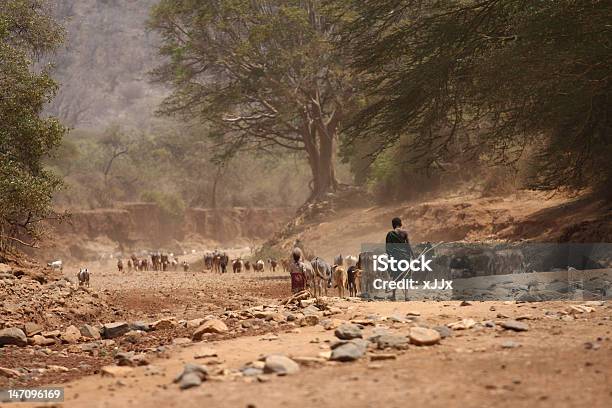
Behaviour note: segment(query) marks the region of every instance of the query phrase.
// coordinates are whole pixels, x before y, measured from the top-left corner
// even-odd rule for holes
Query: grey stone
[[[404,349],[408,348],[409,343],[409,339],[407,337],[399,335],[393,335],[389,334],[387,335],[381,335],[376,338],[376,343],[378,348],[382,350],[389,348],[400,349]]]
[[[129,330],[138,330],[148,332],[146,331],[151,331],[151,325],[148,323],[140,321],[137,321],[129,324]]]
[[[27,322],[24,326],[26,336],[29,337],[42,333],[42,329],[44,329],[39,324],[31,322]]]
[[[529,326],[525,323],[514,320],[507,320],[500,323],[501,327],[507,330],[520,331],[525,331],[529,330]]]
[[[27,338],[25,334],[21,329],[17,328],[6,328],[1,330],[0,331],[0,346],[9,345],[16,345],[22,347],[27,345]]]
[[[130,325],[125,322],[115,322],[109,323],[104,325],[102,329],[103,337],[106,339],[110,339],[115,338],[121,336],[130,331]]]
[[[453,336],[452,335],[452,329],[451,329],[446,326],[437,326],[432,329],[436,330],[439,333],[442,339]]]
[[[93,340],[98,340],[101,338],[100,331],[92,326],[87,324],[85,324],[81,326],[80,331],[81,335],[86,338],[95,339]]]
[[[509,349],[520,347],[520,344],[515,342],[511,340],[510,340],[503,342],[501,345],[502,348]]]
[[[285,375],[297,373],[299,370],[299,365],[288,357],[281,355],[269,355],[265,360],[264,373],[274,373],[280,375]]]
[[[337,338],[344,340],[349,340],[357,338],[362,338],[362,332],[361,328],[354,324],[350,323],[345,323],[336,328],[334,333]]]
[[[196,372],[193,372],[182,375],[180,380],[179,381],[179,385],[180,389],[186,389],[196,387],[202,384],[202,380],[201,376],[197,373]]]
[[[263,374],[263,370],[259,368],[253,367],[248,366],[241,369],[242,374],[245,376],[251,377],[252,376],[258,376],[262,374]]]
[[[187,363],[184,367],[182,372],[174,378],[174,382],[179,384],[180,388],[184,389],[200,385],[208,376],[208,371],[205,367],[198,364],[192,363]]]
[[[355,339],[347,342],[342,342],[333,348],[330,360],[343,362],[347,362],[354,361],[364,356],[366,352],[367,348],[367,342],[359,339]]]

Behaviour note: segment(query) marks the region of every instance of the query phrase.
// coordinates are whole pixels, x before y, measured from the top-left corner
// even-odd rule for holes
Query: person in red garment
[[[292,293],[296,293],[301,291],[305,289],[306,283],[306,277],[305,272],[304,265],[301,261],[302,257],[302,252],[300,248],[297,247],[292,250],[292,261],[289,265],[289,270],[291,277],[291,283]]]

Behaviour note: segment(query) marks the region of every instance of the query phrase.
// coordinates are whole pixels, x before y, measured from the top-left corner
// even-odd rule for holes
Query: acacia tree
[[[311,199],[315,200],[338,187],[334,166],[337,141],[341,123],[350,110],[353,96],[350,80],[336,54],[332,52],[335,27],[327,18],[319,0],[213,0],[207,1],[181,0],[163,0],[153,9],[150,26],[162,36],[161,54],[167,60],[153,72],[154,80],[172,85],[173,93],[159,109],[165,114],[180,114],[206,122],[214,128],[211,134],[223,148],[219,156],[231,155],[240,150],[251,149],[270,151],[279,147],[294,152],[305,152],[312,172]]]
[[[50,216],[52,197],[60,182],[54,175],[44,169],[42,161],[60,142],[65,130],[56,119],[40,117],[43,107],[54,95],[57,87],[46,69],[35,71],[32,66],[32,59],[57,47],[62,39],[62,30],[44,10],[44,2],[39,0],[3,0],[0,4],[0,250],[11,242],[22,241],[19,237],[29,236],[38,237],[38,222]]]
[[[368,106],[360,112],[350,132],[353,137],[379,138],[382,145],[392,145],[405,135],[413,137],[409,150],[427,166],[459,154],[468,159],[485,159],[507,164],[522,158],[527,148],[535,154],[532,187],[544,189],[598,187],[603,191],[612,192],[612,116],[609,111],[612,97],[612,3],[605,1],[455,0],[440,2],[409,0],[346,0],[341,3],[344,13],[350,16],[350,21],[344,28],[342,46],[353,55],[352,66],[368,80]]]

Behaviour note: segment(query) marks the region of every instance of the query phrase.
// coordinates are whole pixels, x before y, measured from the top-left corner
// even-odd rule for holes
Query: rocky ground
[[[216,275],[196,271],[118,273],[110,267],[92,267],[91,286],[87,291],[70,283],[71,271],[66,271],[67,278],[34,285],[24,273],[17,278],[7,267],[0,281],[3,296],[0,341],[0,388],[12,386],[63,385],[66,390],[66,406],[121,406],[162,404],[166,406],[336,406],[340,405],[365,406],[485,406],[609,406],[612,399],[612,305],[601,301],[531,302],[468,302],[450,301],[364,302],[357,299],[290,297],[288,278],[277,272]],[[97,311],[89,314],[77,312],[84,305]],[[12,292],[26,296],[18,303]],[[19,288],[33,286],[24,293]]]

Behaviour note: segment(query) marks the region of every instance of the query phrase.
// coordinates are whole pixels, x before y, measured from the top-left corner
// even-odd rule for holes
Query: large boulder
[[[130,330],[129,324],[125,322],[115,322],[109,323],[104,325],[102,330],[104,339],[110,339],[122,336]]]
[[[9,345],[16,345],[22,347],[27,345],[27,338],[25,334],[21,329],[12,327],[14,328],[7,328],[0,330],[0,346]]]

